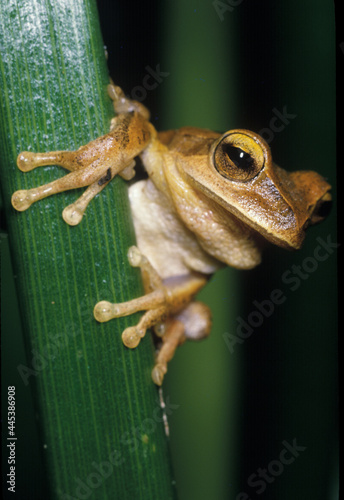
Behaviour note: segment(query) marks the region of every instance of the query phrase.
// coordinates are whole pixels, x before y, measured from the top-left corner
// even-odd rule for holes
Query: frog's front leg
[[[60,159],[64,154],[70,152],[52,152],[48,154],[50,159],[49,164],[54,164],[63,166],[73,172],[57,180],[41,186],[27,190],[20,190],[15,192],[12,196],[12,204],[15,209],[19,211],[23,211],[27,209],[35,202],[57,193],[72,189],[88,186],[92,188],[89,192],[87,198],[90,199],[90,191],[92,191],[92,198],[105,187],[105,182],[100,182],[104,171],[99,171],[93,163],[79,170],[75,169],[73,164],[69,165],[64,164]],[[42,155],[38,154],[37,160],[33,153],[23,153],[19,156],[26,162],[30,161],[30,170],[40,165]],[[111,168],[107,177],[112,178]],[[69,154],[65,156],[71,156]]]
[[[108,183],[117,173],[127,180],[134,176],[134,158],[146,148],[155,132],[153,127],[144,116],[134,110],[117,116],[112,128],[108,134],[98,138],[75,151],[56,151],[45,153],[39,153],[23,152],[19,154],[17,161],[18,168],[24,172],[28,172],[39,166],[58,165],[70,171],[67,175],[50,183],[33,189],[16,191],[12,196],[12,206],[19,211],[23,211],[27,209],[35,202],[53,194],[72,189],[89,186],[88,190],[73,204],[65,209],[63,215],[66,222],[72,225],[79,223],[88,204]]]
[[[129,315],[139,311],[146,311],[141,318],[137,325],[126,328],[122,334],[123,343],[130,348],[137,347],[147,330],[153,326],[156,335],[162,339],[162,345],[158,353],[152,375],[153,381],[160,386],[167,369],[167,363],[172,358],[177,346],[184,342],[186,338],[199,339],[207,335],[210,330],[210,311],[205,305],[192,301],[197,292],[206,284],[207,280],[202,274],[194,274],[162,280],[146,258],[140,252],[136,247],[130,247],[128,254],[129,261],[132,266],[141,268],[146,294],[140,297],[127,302],[114,304],[106,301],[98,302],[94,309],[94,315],[97,321],[104,322],[116,318]]]

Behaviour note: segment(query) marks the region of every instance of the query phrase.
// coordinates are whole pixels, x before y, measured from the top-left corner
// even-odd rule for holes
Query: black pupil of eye
[[[232,162],[239,168],[246,170],[250,170],[254,162],[254,161],[250,154],[237,147],[233,146],[227,146],[226,148],[226,152]]]

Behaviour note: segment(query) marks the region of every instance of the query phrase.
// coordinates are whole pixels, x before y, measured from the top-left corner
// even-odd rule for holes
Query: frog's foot
[[[140,267],[141,269],[145,289],[147,293],[141,297],[122,303],[112,303],[105,301],[98,302],[94,309],[94,315],[96,320],[100,322],[105,322],[112,319],[129,315],[139,311],[146,311],[136,326],[126,328],[122,334],[123,343],[130,348],[135,348],[144,336],[148,328],[164,321],[168,312],[168,303],[167,290],[158,274],[148,260],[141,253],[136,246],[131,246],[128,251],[128,260],[133,267]]]
[[[167,312],[166,302],[163,290],[159,289],[151,293],[127,302],[114,304],[106,301],[102,301],[97,303],[94,309],[94,316],[97,321],[101,322],[105,322],[115,318],[127,316],[138,311],[146,310],[147,312],[142,317],[136,326],[129,327],[124,330],[122,334],[123,343],[130,348],[136,348],[140,341],[145,335],[147,329],[164,320]]]
[[[95,161],[76,171],[73,160],[69,165],[65,165],[65,157],[71,157],[72,152],[52,152],[45,155],[23,152],[18,159],[18,165],[21,170],[28,171],[42,165],[47,165],[58,164],[72,171],[63,177],[44,185],[27,190],[20,190],[15,192],[12,196],[11,202],[14,208],[19,211],[26,210],[35,202],[57,193],[77,188],[90,186],[90,189],[85,192],[80,199],[79,203],[76,204],[77,208],[83,212],[91,199],[102,190],[115,174],[111,168],[95,169]],[[69,223],[69,216],[65,216],[65,220]],[[21,162],[23,162],[23,169],[21,163]],[[73,225],[78,222],[74,222]]]
[[[112,130],[107,134],[92,141],[75,151],[55,151],[44,153],[23,152],[18,155],[17,162],[18,168],[24,172],[28,172],[40,166],[57,165],[71,171],[67,175],[47,184],[32,189],[16,191],[12,196],[12,205],[16,210],[21,211],[27,210],[34,202],[63,191],[85,187],[89,187],[77,201],[65,209],[63,216],[68,224],[75,225],[79,223],[89,202],[108,184],[112,178],[118,174],[126,180],[130,180],[135,174],[134,168],[135,164],[134,158],[140,154],[150,142],[153,129],[144,116],[144,111],[140,114],[128,112],[130,105],[134,110],[139,111],[139,104],[122,97],[122,93],[118,91],[117,101],[122,103],[122,113],[115,118],[112,123]]]
[[[89,186],[86,190],[75,202],[64,208],[62,215],[63,218],[66,223],[72,226],[74,226],[80,223],[82,219],[86,209],[91,200],[99,193],[100,193],[109,182],[109,180],[105,180],[105,182],[101,183],[99,181],[94,183]]]
[[[195,274],[163,281],[149,262],[136,247],[130,247],[128,254],[129,260],[132,266],[141,268],[146,294],[138,298],[122,303],[112,303],[105,301],[98,302],[94,309],[95,320],[103,322],[116,318],[129,315],[139,311],[146,311],[141,318],[137,325],[126,328],[122,334],[123,343],[130,348],[136,348],[141,340],[145,336],[147,329],[154,327],[155,333],[162,338],[162,346],[159,352],[152,376],[155,383],[161,384],[164,374],[167,370],[167,363],[172,357],[177,346],[187,338],[193,338],[197,337],[191,326],[189,315],[186,311],[197,303],[190,304],[194,296],[206,283],[206,277]],[[205,335],[206,327],[202,333],[199,332],[198,338]],[[176,326],[175,323],[183,325],[183,334],[180,326]],[[207,316],[209,318],[208,310],[205,305]]]
[[[95,165],[96,161],[85,167],[77,171],[73,162],[66,164],[65,156],[71,158],[72,152],[53,152],[45,154],[24,152],[18,156],[18,166],[21,170],[26,172],[42,165],[58,164],[73,172],[57,180],[42,186],[33,189],[16,191],[12,196],[12,204],[15,209],[19,211],[27,210],[34,202],[54,194],[64,191],[81,187],[89,186],[83,194],[72,204],[64,209],[63,214],[64,221],[71,225],[77,225],[81,220],[88,205],[93,198],[102,191],[105,187],[117,173],[126,180],[129,180],[135,176],[135,161],[131,160],[127,165],[121,167],[121,171],[117,168],[98,169],[95,173]]]
[[[87,207],[94,197],[102,191],[107,185],[111,179],[111,174],[109,174],[104,176],[101,180],[90,185],[82,195],[73,203],[66,207],[63,211],[62,215],[65,222],[72,226],[74,226],[80,223],[82,219]],[[126,168],[119,173],[120,176],[126,180],[129,180],[135,176],[135,161],[133,160]]]

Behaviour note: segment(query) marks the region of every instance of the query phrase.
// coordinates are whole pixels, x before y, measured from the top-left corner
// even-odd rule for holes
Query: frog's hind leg
[[[156,385],[162,385],[163,379],[167,371],[168,362],[172,359],[177,348],[187,340],[200,340],[205,338],[209,335],[211,328],[211,311],[204,303],[193,301],[179,314],[172,319],[166,322],[164,326],[165,331],[161,337],[162,343],[156,354],[155,366],[152,371],[152,379]],[[159,332],[155,329],[156,332],[159,336]]]
[[[130,247],[128,254],[130,264],[141,269],[146,294],[130,301],[116,304],[105,301],[98,302],[94,309],[95,320],[103,322],[116,318],[129,315],[139,311],[145,311],[139,322],[134,326],[126,328],[122,334],[123,343],[130,348],[136,348],[149,328],[153,327],[157,336],[161,338],[162,343],[161,348],[158,352],[155,366],[152,373],[153,380],[157,385],[161,385],[163,377],[167,370],[167,363],[172,358],[176,348],[187,338],[202,338],[210,332],[210,316],[209,309],[202,304],[192,301],[194,296],[206,283],[207,279],[203,275],[193,274],[163,281],[149,262],[136,247]]]
[[[94,315],[96,320],[100,322],[106,322],[112,319],[129,315],[139,311],[146,311],[137,325],[125,329],[122,334],[123,343],[130,348],[136,348],[148,329],[158,323],[162,322],[166,317],[166,295],[162,280],[151,264],[141,253],[136,246],[131,246],[128,251],[128,260],[133,267],[140,267],[141,269],[144,286],[147,293],[141,297],[122,303],[111,303],[107,301],[102,301],[97,303],[94,309]]]
[[[176,350],[179,345],[183,344],[186,339],[185,334],[185,326],[181,321],[175,320],[171,320],[162,338],[162,344],[156,355],[155,364],[151,374],[153,382],[157,385],[161,387],[165,373],[167,372],[167,364],[173,357]]]

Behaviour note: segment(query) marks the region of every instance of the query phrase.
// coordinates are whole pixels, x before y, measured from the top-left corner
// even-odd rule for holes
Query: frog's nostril
[[[311,218],[311,224],[315,224],[321,221],[328,216],[331,210],[332,206],[332,199],[331,195],[328,191],[317,203],[313,211]]]

